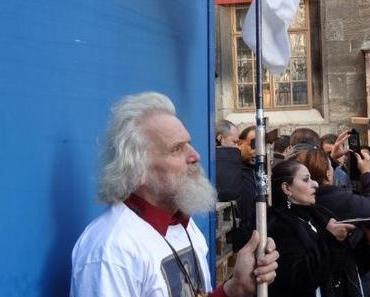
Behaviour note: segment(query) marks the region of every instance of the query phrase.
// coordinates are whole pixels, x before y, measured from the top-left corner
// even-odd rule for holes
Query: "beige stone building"
[[[370,53],[366,62],[366,51],[370,51],[370,0],[301,0],[297,15],[289,29],[291,48],[291,57],[288,69],[283,74],[272,76],[268,71],[264,71],[263,89],[265,114],[269,119],[269,127],[280,127],[281,133],[289,133],[297,127],[310,127],[321,134],[334,133],[345,128],[354,126],[363,132],[363,140],[365,144],[367,126],[352,123],[351,117],[370,117]],[[226,118],[237,124],[254,122],[255,114],[255,57],[241,39],[241,25],[250,2],[246,0],[216,0],[217,79],[216,90],[217,119]]]

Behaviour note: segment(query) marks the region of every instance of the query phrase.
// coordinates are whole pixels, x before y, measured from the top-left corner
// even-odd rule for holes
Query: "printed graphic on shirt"
[[[165,280],[168,289],[169,297],[192,297],[194,296],[191,285],[187,280],[184,274],[180,268],[174,255],[171,255],[163,259],[161,265],[162,274]],[[194,261],[193,253],[190,247],[177,252],[180,259],[185,269],[190,277],[192,283],[195,289],[199,288],[204,293],[205,284],[204,279],[198,259],[196,259],[199,270],[199,278],[198,276],[196,267]]]

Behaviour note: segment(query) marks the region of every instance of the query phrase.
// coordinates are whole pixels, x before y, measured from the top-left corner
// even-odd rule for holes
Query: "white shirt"
[[[170,248],[161,235],[148,223],[142,219],[123,203],[119,203],[112,206],[88,226],[78,240],[73,250],[72,257],[72,275],[70,297],[166,297],[181,294],[181,290],[179,270]],[[207,292],[211,291],[211,285],[209,271],[206,257],[208,250],[205,239],[191,218],[187,227],[200,265],[202,283]],[[179,225],[169,226],[165,237],[175,249],[184,263],[191,263],[193,258],[189,241],[183,226]],[[190,273],[193,279],[195,273]]]

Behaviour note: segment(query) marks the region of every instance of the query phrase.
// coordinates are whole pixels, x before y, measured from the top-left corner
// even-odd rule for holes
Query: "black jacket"
[[[254,230],[255,228],[256,214],[255,216],[256,210],[255,204],[256,194],[256,185],[255,170],[253,165],[244,162],[242,168],[242,177],[241,194],[240,198],[238,202],[238,206],[241,219],[241,225],[250,230]]]
[[[242,173],[242,163],[240,151],[238,148],[228,147],[216,147],[216,187],[218,194],[218,200],[222,202],[235,200],[239,200],[241,195]]]
[[[256,186],[253,166],[243,163],[241,157],[239,149],[228,147],[216,147],[216,187],[218,194],[218,200],[223,202],[233,200],[237,201],[237,213],[236,215],[240,220],[239,228],[233,232],[233,245],[234,251],[239,250],[249,239],[253,229],[255,228],[255,206]]]
[[[370,173],[366,173],[361,175],[360,179],[362,190],[362,195],[356,194],[343,188],[333,185],[324,185],[320,186],[316,194],[316,203],[323,206],[333,212],[339,220],[361,217],[369,217],[370,215],[370,193]]]
[[[277,275],[275,281],[269,286],[269,297],[315,297],[315,291],[320,286],[322,297],[362,297],[353,257],[350,250],[342,243],[337,241],[325,228],[330,216],[327,211],[317,206],[304,206],[292,205],[291,208],[272,209],[269,215],[268,234],[274,239],[280,254],[278,261]]]
[[[316,203],[324,207],[334,213],[337,219],[341,220],[345,219],[366,217],[370,217],[370,197],[367,196],[370,195],[370,173],[361,174],[360,181],[363,195],[356,194],[351,191],[332,185],[323,185],[319,187],[316,197]],[[354,230],[348,240],[351,246],[354,250],[354,253],[359,270],[361,274],[365,273],[370,270],[370,247],[363,235],[361,228],[364,227],[370,228],[369,223],[367,223]]]

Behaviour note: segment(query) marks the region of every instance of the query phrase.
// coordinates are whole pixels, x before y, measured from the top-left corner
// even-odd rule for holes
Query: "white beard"
[[[152,176],[149,183],[157,196],[163,203],[169,203],[175,206],[177,210],[189,215],[208,212],[214,210],[217,199],[217,193],[215,189],[208,179],[204,175],[202,168],[198,165],[193,165],[186,174],[179,176],[173,174],[165,176],[161,175],[160,178],[157,173]]]
[[[213,186],[204,175],[202,170],[198,176],[194,177],[186,176],[181,179],[181,183],[179,184],[177,193],[174,197],[174,203],[177,205],[178,209],[184,213],[189,215],[197,213],[202,213],[214,210],[217,199],[217,195],[216,191]]]

